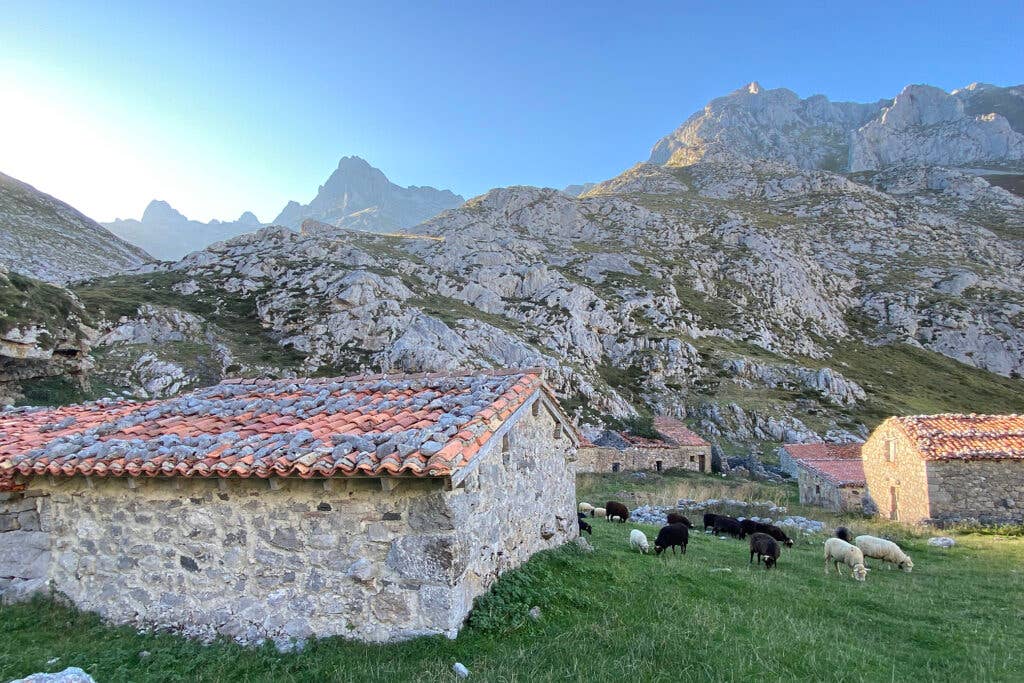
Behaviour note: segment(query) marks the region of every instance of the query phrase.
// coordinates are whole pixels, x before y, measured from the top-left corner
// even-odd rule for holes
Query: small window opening
[[[887,445],[887,458],[889,462],[895,462],[896,447],[894,439],[888,439],[886,443]]]
[[[554,433],[554,438],[557,439],[561,439],[563,434],[563,430],[561,425],[560,424],[555,426]]]
[[[815,485],[815,493],[816,495],[820,495],[821,493],[821,489],[820,485]]]
[[[540,400],[535,400],[532,406],[532,415],[535,417],[539,416],[540,412]]]
[[[696,457],[692,455],[690,456],[689,457],[689,461],[692,463],[696,461],[695,458]]]
[[[663,461],[659,460],[655,462],[656,468],[657,472],[661,472],[663,467]]]
[[[621,463],[617,462],[613,462],[612,465],[612,472],[618,472],[620,471]]]
[[[503,436],[502,443],[502,451],[507,452],[511,449],[511,441],[510,436],[507,434]]]

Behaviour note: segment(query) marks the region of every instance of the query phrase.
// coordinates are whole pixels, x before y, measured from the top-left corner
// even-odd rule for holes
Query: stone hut
[[[842,444],[824,443],[806,443],[804,444],[785,444],[779,450],[779,467],[792,477],[797,478],[799,473],[798,463],[802,461],[861,459],[861,443]]]
[[[711,472],[711,446],[677,419],[664,416],[654,418],[654,427],[660,436],[660,440],[645,438],[622,432],[606,431],[593,441],[582,444],[578,452],[577,471],[584,472],[656,471],[678,468],[701,472]]]
[[[840,459],[826,460],[797,460],[799,496],[801,504],[821,506],[837,513],[844,512],[863,512],[863,498],[866,491],[866,482],[862,462],[858,459]]]
[[[863,464],[869,489],[881,516],[909,523],[932,522],[977,521],[984,523],[1024,523],[1024,415],[939,414],[922,416],[891,417],[878,426],[862,448]]]
[[[578,435],[537,371],[519,371],[476,375],[375,376],[338,379],[230,381],[167,401],[103,402],[53,409],[14,409],[0,412],[0,590],[7,601],[49,588],[114,623],[171,628],[200,639],[223,635],[248,643],[339,635],[366,641],[391,641],[426,634],[456,635],[474,601],[503,572],[524,563],[535,552],[560,545],[576,535],[574,464]]]

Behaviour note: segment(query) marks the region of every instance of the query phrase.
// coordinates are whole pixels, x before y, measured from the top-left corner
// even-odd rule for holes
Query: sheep
[[[671,547],[674,555],[676,546],[681,547],[681,553],[686,555],[686,550],[688,543],[688,527],[681,523],[673,523],[665,526],[660,529],[655,542],[655,554],[659,555],[668,548]]]
[[[695,528],[688,518],[680,513],[676,512],[669,512],[667,515],[667,524],[682,524],[688,528]]]
[[[859,581],[865,581],[868,570],[864,565],[863,552],[857,547],[837,538],[829,538],[824,542],[825,556],[825,575],[829,574],[829,562],[833,561],[838,575],[843,576],[838,566],[841,561],[851,567],[853,578]]]
[[[788,547],[793,547],[794,541],[786,535],[784,531],[777,526],[748,519],[741,520],[741,526],[745,534],[750,535],[754,533],[763,533],[769,535],[775,540],[784,544]]]
[[[578,522],[579,530],[581,534],[585,532],[592,535],[592,528],[586,520],[586,516],[582,513],[578,513]]]
[[[594,507],[591,513],[591,517],[606,517],[606,512],[605,508]]]
[[[646,554],[649,549],[649,544],[646,535],[640,529],[633,529],[630,534],[629,541],[631,549],[638,549],[641,554]]]
[[[709,529],[713,529],[715,520],[718,516],[717,514],[709,513],[705,513],[703,516],[703,525],[706,533]]]
[[[620,522],[625,523],[629,517],[629,510],[624,504],[613,501],[608,501],[605,506],[606,512],[606,517],[607,521],[614,521],[615,518],[618,518]]]
[[[854,545],[859,548],[864,556],[882,560],[885,566],[889,568],[889,563],[897,566],[903,571],[908,573],[912,571],[914,565],[910,557],[895,543],[886,539],[861,534],[854,539]]]
[[[714,528],[713,530],[715,534],[724,533],[742,539],[746,536],[739,521],[730,517],[722,515],[717,515],[714,521]]]
[[[594,508],[591,504],[584,502],[580,502],[578,505],[578,512],[587,515],[593,516],[592,513]]]
[[[776,565],[778,559],[781,553],[781,549],[775,539],[768,534],[760,532],[755,532],[750,538],[749,544],[750,550],[750,563],[752,563],[755,555],[758,557],[758,565],[763,558],[766,570]]]
[[[835,529],[834,536],[848,543],[853,543],[853,538],[851,533],[849,529],[845,526],[841,526]]]

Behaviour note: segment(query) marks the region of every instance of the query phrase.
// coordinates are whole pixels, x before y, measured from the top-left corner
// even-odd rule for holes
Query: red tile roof
[[[813,475],[818,476],[838,486],[866,486],[866,479],[862,460],[845,458],[844,459],[822,460],[798,460],[798,466],[804,468]]]
[[[830,443],[811,443],[807,444],[787,444],[782,447],[795,460],[804,462],[822,460],[860,460],[863,443],[836,444]]]
[[[665,416],[658,416],[653,419],[654,428],[670,442],[676,445],[683,446],[709,446],[708,442],[692,431],[681,421],[671,417]]]
[[[641,448],[667,449],[673,447],[673,445],[665,441],[643,437],[623,431],[619,435],[628,442],[630,446]]]
[[[233,380],[168,400],[147,402],[109,401],[58,408],[19,408],[0,411],[0,489],[13,487],[14,475],[180,476],[301,477],[408,475],[419,476],[449,476],[472,459],[507,419],[539,390],[553,399],[538,370],[459,375],[379,376],[329,379]]]
[[[889,418],[901,426],[925,460],[957,459],[962,460],[987,459],[1024,459],[1024,415],[937,414],[933,415],[911,416]]]

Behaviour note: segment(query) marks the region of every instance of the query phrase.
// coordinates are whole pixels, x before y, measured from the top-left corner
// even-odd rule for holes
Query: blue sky
[[[98,220],[138,216],[150,198],[163,198],[194,219],[233,218],[247,209],[270,221],[289,198],[308,202],[342,155],[361,155],[400,184],[429,184],[472,196],[497,186],[521,184],[555,186],[610,177],[647,156],[650,146],[707,101],[756,80],[766,87],[787,87],[804,96],[822,92],[833,99],[871,101],[895,95],[905,84],[925,82],[951,90],[977,80],[1006,85],[1024,82],[1024,2],[899,2],[822,3],[639,3],[569,2],[321,3],[97,3],[6,0],[0,24],[0,138],[0,169],[67,201]]]

